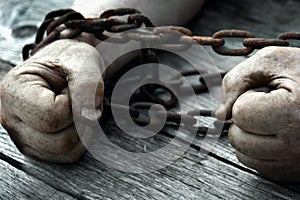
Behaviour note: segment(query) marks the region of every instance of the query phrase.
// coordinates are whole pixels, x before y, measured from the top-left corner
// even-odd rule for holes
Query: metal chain
[[[201,45],[211,46],[215,52],[222,55],[237,56],[243,56],[248,55],[256,49],[260,49],[269,46],[290,46],[289,40],[300,40],[300,33],[296,32],[286,32],[281,34],[276,38],[272,39],[262,38],[256,38],[254,34],[250,32],[242,30],[222,30],[214,33],[212,37],[194,36],[192,31],[184,27],[172,26],[167,26],[155,27],[149,18],[143,15],[137,10],[133,8],[122,8],[118,9],[108,10],[101,14],[99,18],[89,18],[85,19],[81,14],[71,9],[67,9],[54,11],[47,14],[37,33],[35,43],[27,45],[25,45],[22,52],[24,61],[28,58],[30,54],[32,55],[41,48],[56,40],[66,38],[70,39],[78,37],[83,32],[93,34],[97,39],[104,40],[111,37],[103,32],[120,33],[129,30],[139,28],[143,25],[147,27],[154,27],[153,31],[139,30],[123,35],[122,38],[113,38],[112,42],[119,42],[124,43],[130,40],[135,40],[147,42],[154,42],[161,45],[170,50],[179,50],[187,48],[195,42]],[[245,48],[235,49],[227,48],[225,42],[225,38],[233,38],[242,39],[242,45]],[[171,33],[177,32],[181,34],[176,44],[170,44],[166,43],[167,39],[167,33]],[[119,20],[113,16],[124,16],[128,15],[127,21]],[[62,34],[61,33],[68,28],[68,33]],[[44,40],[45,32],[47,33],[47,37]]]
[[[30,55],[35,54],[38,50],[47,45],[57,40],[62,39],[73,39],[77,37],[83,33],[90,33],[94,35],[97,39],[101,40],[105,40],[111,37],[103,32],[117,33],[141,27],[143,24],[148,27],[152,27],[154,26],[150,20],[150,19],[145,16],[141,15],[139,11],[133,8],[121,8],[119,9],[107,10],[101,14],[99,18],[89,18],[85,19],[80,13],[75,11],[71,9],[65,9],[49,12],[51,13],[47,14],[43,22],[37,32],[35,42],[31,44],[25,45],[22,51],[23,59],[24,60],[28,59]],[[113,38],[109,41],[124,43],[129,40],[126,38]],[[128,15],[127,21],[120,20],[112,17],[113,16],[123,16]]]
[[[222,30],[214,33],[212,37],[194,36],[192,31],[184,27],[172,26],[167,26],[155,27],[149,18],[143,15],[137,10],[133,8],[122,8],[108,10],[104,12],[97,18],[85,18],[79,13],[71,9],[64,9],[51,12],[47,14],[36,35],[35,42],[24,46],[22,53],[24,61],[32,55],[36,53],[41,48],[59,39],[72,39],[77,37],[83,33],[88,33],[93,34],[98,40],[104,40],[111,38],[108,42],[113,42],[124,43],[130,40],[134,40],[146,43],[153,43],[161,45],[165,49],[172,50],[183,50],[188,48],[195,43],[203,45],[211,46],[215,52],[222,55],[235,56],[243,56],[251,54],[256,49],[260,49],[267,46],[290,46],[289,40],[300,40],[300,33],[296,32],[287,32],[280,34],[276,39],[257,38],[250,32],[242,30]],[[134,94],[132,103],[129,107],[122,105],[112,105],[107,97],[104,101],[105,109],[113,107],[117,109],[129,109],[132,119],[137,123],[143,125],[151,123],[156,123],[154,119],[146,118],[139,118],[142,114],[142,110],[148,109],[155,103],[159,103],[167,108],[172,107],[177,105],[176,96],[169,90],[165,86],[163,89],[170,94],[171,98],[169,101],[164,101],[159,97],[155,95],[155,90],[163,87],[159,86],[151,85],[151,87],[142,87]],[[214,117],[214,112],[205,110],[194,110],[184,115],[173,112],[167,112],[167,122],[178,127],[182,118],[188,119],[189,124],[184,125],[187,129],[196,122],[195,116],[207,116]],[[181,75],[188,76],[199,75],[199,84],[192,86],[196,93],[201,93],[209,91],[204,80],[208,78],[212,80],[221,74],[208,74],[204,71],[201,77],[198,71],[184,71]],[[242,45],[245,48],[234,49],[226,47],[226,38],[231,38],[242,39]],[[179,86],[183,83],[175,77],[166,84]],[[121,33],[134,29],[136,30],[123,34],[119,37],[110,38],[112,33]],[[205,134],[209,128],[205,127],[198,127],[198,134]],[[176,42],[170,39],[170,33],[179,33]],[[150,56],[152,60],[155,59],[155,53],[151,50],[143,54]],[[226,121],[223,129],[226,133],[232,121]],[[143,26],[153,27],[152,31],[144,29],[136,29]],[[116,16],[128,16],[126,21],[116,18]],[[215,120],[215,127],[219,126],[220,122]],[[222,73],[222,77],[227,73]],[[184,91],[183,85],[181,90]]]

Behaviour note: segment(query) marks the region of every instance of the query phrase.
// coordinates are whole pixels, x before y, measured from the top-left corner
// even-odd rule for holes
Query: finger
[[[239,161],[245,165],[258,171],[261,175],[274,181],[293,182],[299,182],[300,178],[300,170],[299,159],[291,158],[290,159],[286,158],[278,159],[274,160],[270,160],[256,159],[248,156],[242,153],[237,151],[236,155]]]
[[[48,48],[43,49],[34,55],[34,60],[38,60],[39,62],[48,63],[55,67],[61,67],[61,69],[66,76],[68,83],[68,87],[72,104],[73,115],[80,116],[87,121],[96,122],[101,116],[104,86],[102,78],[102,73],[104,70],[104,65],[98,51],[90,45],[85,43],[73,40],[59,40],[47,46]]]
[[[230,128],[229,131],[228,138],[231,145],[238,151],[253,158],[262,159],[275,159],[279,157],[288,157],[289,153],[286,151],[287,145],[282,139],[276,136],[272,135],[266,136],[258,135],[243,131],[240,128],[233,124]]]
[[[52,153],[39,151],[30,146],[26,145],[24,145],[18,149],[22,152],[22,153],[30,157],[40,160],[57,163],[71,163],[78,160],[86,150],[85,146],[79,141],[76,145],[73,146],[73,148],[61,154]]]
[[[251,67],[250,60],[246,60],[234,68],[229,72],[225,76],[222,83],[222,103],[219,107],[216,112],[216,116],[221,119],[223,118],[227,119],[231,118],[232,107],[237,98],[242,94],[248,90],[255,87],[260,87],[265,86],[266,82],[267,82],[264,77],[265,76],[262,71],[258,72],[255,68]],[[255,72],[256,76],[252,76]]]
[[[287,55],[288,51],[294,51],[294,49],[275,47],[268,47],[261,50],[251,57],[238,65],[231,70],[231,71],[227,73],[223,80],[222,87],[222,103],[219,107],[216,112],[216,116],[221,119],[224,118],[230,118],[232,113],[232,106],[239,96],[248,90],[259,87],[267,87],[269,82],[279,70],[275,70],[275,67],[278,66],[278,62],[288,58],[282,57],[283,52]]]
[[[44,132],[55,132],[64,129],[73,123],[68,94],[68,92],[62,88],[66,87],[66,81],[62,78],[62,74],[52,72],[52,70],[37,63],[28,65],[18,66],[11,70],[4,78],[0,86],[1,103],[2,111],[5,107],[8,113],[13,113],[22,121],[37,130]],[[5,114],[1,112],[3,118]],[[51,85],[50,83],[55,83]]]
[[[258,170],[266,170],[285,169],[300,168],[299,160],[295,158],[289,157],[291,158],[287,158],[267,159],[256,159],[248,156],[238,151],[236,151],[236,155],[240,162],[249,167]]]
[[[30,127],[19,119],[17,117],[11,116],[5,113],[3,120],[3,127],[9,132],[10,136],[16,145],[20,150],[24,145],[29,146],[35,149],[40,152],[50,153],[57,154],[61,154],[73,148],[80,140],[78,136],[74,125],[71,125],[63,130],[54,133],[49,133],[41,132]]]
[[[77,77],[75,82],[72,84],[74,84],[72,92],[72,104],[73,116],[77,119],[78,119],[82,122],[90,124],[94,124],[93,121],[97,124],[102,114],[102,104],[104,88],[102,79],[101,77],[89,76],[92,78],[88,80],[85,80],[79,77]]]
[[[290,121],[293,121],[295,119],[291,119],[292,108],[294,103],[291,99],[292,99],[292,93],[286,89],[281,88],[272,91],[268,93],[264,92],[258,92],[254,90],[250,90],[242,94],[235,102],[232,109],[232,117],[235,125],[245,131],[261,135],[277,135],[281,133],[284,134],[289,131],[289,127]],[[290,80],[284,80],[287,82]]]

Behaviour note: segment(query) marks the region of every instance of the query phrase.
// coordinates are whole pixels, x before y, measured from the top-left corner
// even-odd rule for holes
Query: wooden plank
[[[195,199],[199,198],[218,199],[222,198],[245,199],[255,198],[264,199],[274,198],[287,199],[298,197],[298,194],[256,176],[235,168],[211,157],[204,159],[191,155],[197,153],[194,149],[190,149],[190,153],[184,156],[171,165],[163,169],[157,171],[141,174],[137,174],[125,173],[107,168],[103,164],[96,160],[89,154],[85,154],[78,162],[68,165],[59,165],[35,161],[25,157],[18,152],[10,140],[7,134],[2,131],[0,135],[1,152],[13,159],[21,165],[23,170],[28,174],[37,177],[53,187],[72,194],[74,196],[86,199],[99,198],[109,198],[116,199],[123,198],[146,199],[171,199]],[[110,140],[126,149],[132,150],[137,149],[142,152],[144,145],[147,145],[148,149],[155,149],[156,145],[160,146],[168,142],[171,139],[163,135],[158,136],[153,140],[148,140],[141,143],[129,137],[120,137],[113,124],[108,123],[106,129],[110,134]]]
[[[300,1],[294,0],[287,1],[281,0],[263,1],[256,1],[242,0],[238,1],[230,0],[225,1],[217,0],[210,0],[212,1],[207,1],[204,9],[188,26],[196,33],[206,35],[210,35],[216,31],[224,29],[243,29],[254,33],[258,37],[273,37],[282,32],[289,31],[300,31],[298,16],[300,15],[298,9],[300,5]]]
[[[2,81],[2,79],[6,74],[14,65],[8,62],[4,61],[0,59],[0,81]]]
[[[45,15],[52,10],[55,10],[61,8],[69,8],[74,0],[68,0],[62,1],[58,0],[44,1],[43,2],[36,0],[13,0],[11,1],[1,1],[0,6],[1,10],[0,15],[0,59],[8,61],[14,64],[18,64],[22,61],[21,54],[22,47],[26,44],[31,43],[34,41],[35,32],[43,20]]]
[[[214,32],[220,29],[239,28],[253,31],[257,35],[261,37],[273,37],[283,31],[293,30],[299,31],[299,22],[297,21],[299,2],[295,1],[271,1],[262,4],[260,1],[246,1],[248,0],[235,1],[231,0],[227,1],[213,0],[207,2],[203,12],[194,20],[190,26],[194,32],[203,35],[210,35]],[[94,171],[93,164],[95,160],[84,157],[83,160],[90,164],[82,164],[82,161],[74,165],[80,175],[87,178],[74,183],[82,186],[85,180],[100,174],[98,182],[102,179],[106,179],[103,184],[97,183],[96,185],[102,187],[98,193],[94,194],[95,187],[87,186],[79,192],[74,189],[69,189],[73,186],[65,180],[62,187],[67,190],[71,190],[75,194],[86,198],[98,197],[107,195],[108,198],[119,197],[133,197],[133,192],[137,192],[134,197],[140,197],[145,193],[152,197],[156,195],[162,198],[166,198],[170,197],[179,198],[178,193],[185,193],[195,194],[199,193],[200,188],[200,184],[194,190],[192,185],[187,184],[188,180],[184,180],[184,184],[180,183],[182,178],[174,178],[172,172],[163,175],[159,173],[148,179],[143,176],[125,176],[124,181],[116,185],[119,190],[115,191],[113,184],[119,181],[118,173],[106,177],[104,172]],[[71,176],[76,177],[76,173],[69,173],[64,175],[65,168],[57,165],[50,165],[50,173],[44,172],[49,168],[48,164],[40,164],[40,162],[33,162],[29,161],[16,151],[12,144],[6,142],[10,140],[7,138],[2,141],[5,145],[4,153],[26,165],[27,173],[38,174],[43,171],[41,178],[45,173],[47,177],[47,182],[51,182],[55,187],[61,187],[56,185],[55,182],[50,180],[52,170],[54,170],[55,177],[58,176],[57,180]],[[23,39],[3,40],[11,42],[4,44],[5,48],[1,49],[1,37],[0,40],[0,47],[2,59],[15,63],[20,61],[20,52],[21,42],[25,43]],[[237,174],[246,174],[244,183],[237,181],[237,183],[247,185],[249,181],[252,188],[255,184],[260,185],[260,182],[256,182],[259,178],[223,163],[217,162],[211,157],[205,166],[213,165],[215,162],[224,169],[231,168],[230,173],[224,176],[233,176]],[[224,158],[233,163],[242,166],[236,159],[230,146],[226,138],[222,138],[214,150],[214,154]],[[245,59],[245,57],[227,57],[216,55],[208,46],[207,50],[219,67],[224,70],[230,68]],[[41,4],[37,1],[29,1],[24,3],[32,12],[26,12],[25,17],[29,13],[37,14],[38,21],[42,15],[48,10],[43,8],[44,4],[33,7],[29,6],[32,3]],[[287,195],[288,191],[282,188],[278,189],[277,186],[265,181],[259,189],[265,190],[265,184],[273,186],[265,191],[272,193],[279,191],[276,197],[282,197],[281,195]],[[160,182],[166,179],[167,186],[158,183],[153,189],[148,187],[140,187],[144,184],[155,182],[156,179]],[[178,169],[178,173],[186,173],[188,179],[194,180],[195,172],[199,173],[199,171],[190,170],[194,173],[187,173]],[[231,187],[227,185],[220,192],[216,192],[219,196],[228,193]],[[51,1],[49,6],[47,3],[45,7],[50,7],[55,4],[60,7],[62,2]],[[213,197],[211,193],[201,190],[201,194],[204,198],[205,195]],[[196,147],[201,145],[201,137],[195,140]],[[185,166],[189,162],[184,159],[177,162],[184,163],[180,168]],[[92,170],[90,172],[86,171],[79,173],[81,167]],[[242,192],[246,197],[250,197],[246,188]],[[211,176],[210,180],[216,173],[210,175],[207,171],[203,176]],[[235,188],[234,197],[238,198],[238,189]],[[256,197],[264,197],[266,192],[258,192],[260,196]],[[234,41],[229,41],[229,45],[238,46]],[[219,186],[214,179],[212,186]],[[36,168],[32,173],[29,169],[33,166]],[[100,163],[97,167],[100,165],[100,171],[105,169]],[[25,1],[15,1],[19,4],[20,6]],[[210,190],[207,182],[204,188]],[[87,184],[94,184],[90,179]],[[268,16],[264,17],[267,9]],[[222,169],[214,167],[216,171]],[[286,15],[282,15],[282,13],[290,13]],[[180,190],[181,186],[185,190]],[[177,163],[171,167],[177,166]],[[2,144],[0,149],[3,150]],[[192,108],[187,105],[187,108]],[[183,194],[183,197],[188,197]],[[112,191],[112,194],[108,193]]]
[[[0,171],[1,169],[0,176],[0,199],[10,200],[21,199],[50,199],[48,198],[55,199],[75,199],[65,193],[58,191],[39,180],[29,175],[24,172],[17,169],[0,159]]]

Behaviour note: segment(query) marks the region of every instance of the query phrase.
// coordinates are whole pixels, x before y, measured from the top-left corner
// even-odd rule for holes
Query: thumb
[[[102,76],[104,69],[104,64],[98,51],[92,46],[86,43],[75,40],[59,40],[50,44],[46,50],[37,52],[34,56],[40,63],[43,59],[45,63],[49,63],[54,66],[60,67],[63,72],[66,76],[70,98],[72,104],[73,116],[79,117],[85,122],[97,122],[102,114],[102,106],[104,87]],[[40,52],[43,55],[39,55]]]
[[[100,118],[102,114],[102,105],[104,89],[104,85],[100,71],[96,71],[92,74],[87,72],[78,74],[74,73],[73,77],[70,76],[69,83],[69,87],[71,98],[72,104],[73,116],[85,123],[92,124],[95,122],[97,123]]]
[[[228,119],[232,117],[232,109],[233,105],[239,96],[251,89],[256,89],[264,91],[269,90],[268,85],[269,80],[270,82],[272,71],[269,70],[267,58],[266,53],[271,48],[266,48],[266,50],[262,50],[243,62],[238,65],[228,72],[224,78],[222,84],[222,101],[215,113],[216,117],[221,120]]]

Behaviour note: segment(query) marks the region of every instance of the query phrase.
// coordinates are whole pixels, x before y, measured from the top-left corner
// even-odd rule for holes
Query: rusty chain
[[[147,43],[153,43],[160,44],[164,49],[175,50],[183,50],[189,47],[195,43],[202,45],[211,46],[216,53],[229,56],[243,56],[251,54],[256,49],[260,49],[267,46],[290,46],[289,40],[300,40],[300,33],[294,32],[286,32],[273,39],[261,38],[256,38],[253,33],[243,30],[222,30],[215,33],[210,37],[196,36],[187,28],[175,26],[167,26],[155,27],[149,18],[143,15],[137,10],[133,8],[122,8],[108,10],[104,12],[97,18],[85,18],[79,13],[71,9],[65,9],[49,12],[38,30],[34,43],[25,45],[22,51],[23,59],[26,60],[40,49],[56,40],[63,39],[73,39],[79,36],[83,33],[93,34],[98,40],[105,40],[110,38],[109,42],[125,43],[130,40],[134,40]],[[156,123],[155,120],[150,120],[150,118],[139,118],[142,114],[141,110],[149,109],[155,103],[159,103],[167,108],[177,105],[176,96],[165,87],[165,91],[170,93],[170,100],[165,101],[155,95],[155,90],[162,87],[151,85],[151,87],[141,87],[133,96],[133,100],[131,106],[117,105],[112,105],[107,97],[104,101],[105,109],[113,107],[117,109],[129,109],[132,118],[137,124],[144,125],[151,123]],[[173,126],[178,127],[182,118],[188,119],[189,124],[184,125],[187,129],[196,123],[196,116],[205,116],[214,117],[214,112],[210,110],[194,110],[186,114],[180,114],[173,112],[167,112],[167,122],[172,124]],[[200,77],[199,71],[184,71],[181,75],[188,76],[199,75],[199,85],[191,85],[196,93],[201,93],[209,91],[204,78],[212,80],[221,74],[208,74],[204,71]],[[226,47],[226,38],[233,38],[241,40],[243,48],[235,49]],[[169,41],[169,33],[180,33],[176,43]],[[175,77],[167,84],[174,85],[181,85],[181,81]],[[205,127],[198,127],[198,134],[205,134],[209,128]],[[226,133],[232,121],[226,121],[223,129]],[[152,31],[144,29],[136,29],[143,26],[148,27],[153,27]],[[117,16],[127,16],[127,21],[115,17]],[[111,38],[113,33],[124,33],[119,36]],[[154,54],[151,58],[155,57],[155,53],[148,51],[145,55]],[[216,120],[214,126],[218,127],[220,122]],[[135,29],[128,33],[124,31]],[[227,73],[221,73],[222,77]]]
[[[290,46],[289,40],[300,40],[300,33],[294,32],[286,32],[281,34],[276,38],[272,39],[262,38],[256,38],[254,34],[248,31],[242,30],[222,30],[214,33],[212,37],[194,36],[192,31],[184,27],[172,26],[167,26],[155,27],[149,18],[143,15],[137,10],[133,8],[121,8],[119,9],[108,10],[101,14],[99,18],[89,18],[85,19],[81,14],[71,9],[65,9],[51,12],[47,14],[37,33],[36,38],[34,43],[24,46],[22,53],[24,61],[25,60],[35,53],[39,49],[56,40],[66,38],[70,39],[78,37],[83,32],[93,34],[97,39],[104,40],[111,37],[104,32],[111,33],[120,33],[129,30],[139,28],[143,25],[147,27],[154,27],[153,31],[139,30],[123,35],[122,38],[113,38],[112,42],[121,42],[125,43],[129,40],[135,40],[147,42],[155,42],[163,45],[166,49],[175,50],[179,50],[184,49],[196,42],[201,45],[211,46],[215,52],[222,55],[237,56],[243,56],[251,54],[254,50],[269,46]],[[242,39],[242,45],[245,48],[235,49],[227,48],[225,42],[225,38],[231,38]],[[177,32],[181,34],[176,44],[170,44],[166,43],[167,39],[167,33],[171,33]],[[127,22],[113,17],[116,16],[124,16],[128,15]],[[60,34],[68,29],[68,33]],[[47,33],[47,37],[44,39],[45,32]]]

